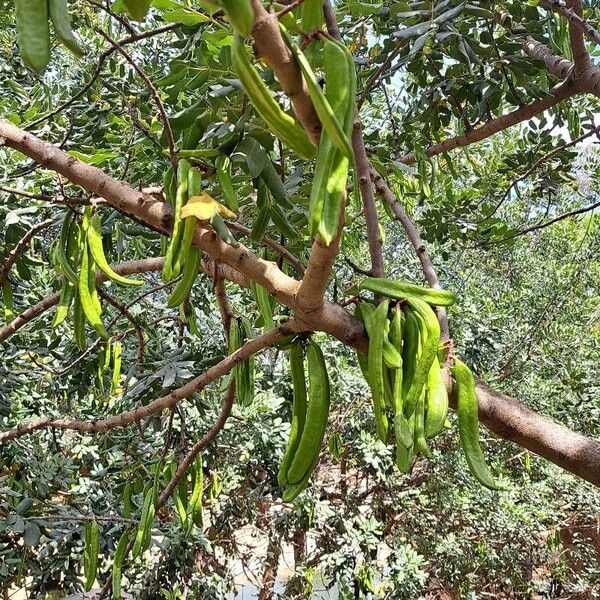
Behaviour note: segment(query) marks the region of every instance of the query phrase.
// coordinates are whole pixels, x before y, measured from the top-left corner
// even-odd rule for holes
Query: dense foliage
[[[597,99],[593,94],[573,96],[480,143],[427,156],[429,146],[475,131],[497,117],[546,97],[559,78],[522,50],[527,34],[569,60],[573,59],[568,20],[535,2],[363,2],[340,0],[334,4],[342,36],[356,60],[361,121],[369,158],[417,226],[444,287],[456,291],[460,301],[448,311],[455,348],[481,378],[547,416],[588,437],[600,437],[600,392],[596,368],[600,361],[600,222],[593,210],[600,173],[600,156],[595,148]],[[454,427],[433,441],[434,461],[418,459],[409,476],[396,471],[392,449],[376,439],[368,388],[360,374],[354,350],[324,333],[316,333],[328,362],[333,397],[326,442],[313,484],[292,504],[282,503],[277,473],[289,431],[291,394],[287,352],[274,346],[256,356],[256,395],[250,406],[236,405],[218,437],[202,451],[202,522],[183,528],[173,501],[156,513],[149,550],[124,565],[123,590],[139,598],[227,598],[228,592],[262,588],[279,568],[277,598],[305,598],[326,589],[338,598],[593,598],[600,587],[599,493],[597,488],[522,448],[481,431],[488,461],[504,492],[488,492],[470,478]],[[131,22],[120,2],[72,2],[73,24],[87,55],[79,60],[55,42],[49,68],[38,77],[18,57],[13,3],[0,0],[0,117],[66,150],[71,156],[159,197],[169,163],[168,142],[154,94],[158,94],[168,115],[177,150],[204,149],[192,162],[203,171],[204,191],[226,204],[217,156],[230,157],[238,239],[289,274],[302,278],[294,264],[260,242],[266,212],[266,234],[306,265],[312,246],[305,226],[314,164],[286,150],[266,128],[249,104],[231,62],[232,29],[222,13],[203,1],[155,0],[144,22]],[[30,597],[64,597],[83,590],[84,523],[96,520],[100,529],[99,588],[108,577],[121,533],[136,526],[148,481],[166,485],[179,459],[217,420],[229,382],[226,376],[178,405],[131,426],[93,434],[48,428],[0,445],[0,590],[26,589]],[[167,308],[169,290],[156,272],[143,273],[143,289],[104,284],[105,319],[112,340],[122,343],[122,372],[115,376],[114,359],[89,326],[85,353],[78,348],[70,319],[53,329],[54,308],[44,312],[0,345],[0,432],[41,415],[70,416],[87,422],[131,410],[180,387],[228,355],[216,271],[197,278],[190,299],[197,329],[184,312]],[[23,154],[0,145],[0,254],[4,259],[34,224],[52,219],[20,253],[7,279],[14,300],[3,297],[4,324],[62,287],[54,257],[64,214],[92,203],[101,217],[104,248],[113,263],[164,255],[165,237]],[[326,298],[342,304],[355,294],[359,274],[370,267],[358,175],[352,174],[342,246],[334,266]],[[422,282],[420,262],[388,204],[376,200],[386,275]],[[257,333],[266,325],[251,290],[230,281],[224,285],[232,315],[248,317]],[[284,187],[283,198],[263,190],[267,164]],[[272,72],[263,70],[264,81],[287,103]],[[597,23],[600,11],[591,1],[584,6],[588,23]],[[273,302],[275,321],[284,322],[291,310]],[[198,474],[192,469],[185,480],[190,494]]]

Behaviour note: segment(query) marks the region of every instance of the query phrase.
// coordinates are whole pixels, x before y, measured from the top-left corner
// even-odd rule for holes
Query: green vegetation
[[[600,253],[598,125],[600,9],[592,2],[502,2],[312,0],[261,4],[255,0],[117,0],[109,3],[0,1],[0,598],[21,590],[31,598],[67,598],[92,589],[101,597],[226,599],[243,587],[260,588],[260,600],[334,597],[343,599],[490,598],[594,598],[600,588],[600,383]]]

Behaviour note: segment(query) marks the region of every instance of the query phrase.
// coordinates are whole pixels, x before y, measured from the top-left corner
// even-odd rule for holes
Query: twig
[[[293,2],[287,6],[280,10],[275,13],[278,19],[280,19],[290,12],[291,12],[301,5],[305,0],[293,0]]]
[[[304,273],[305,269],[304,265],[291,253],[282,245],[266,236],[263,236],[260,243],[272,249],[285,259],[301,275]],[[227,224],[229,228],[245,235],[250,235],[251,229],[237,222],[227,221]]]
[[[382,74],[388,69],[395,58],[406,44],[406,41],[400,40],[390,52],[384,61],[380,66],[369,78],[365,83],[363,90],[357,102],[357,111],[360,111],[361,107],[372,90],[378,85],[378,81]]]
[[[594,127],[594,128],[571,141],[561,145],[539,159],[522,175],[513,181],[505,191],[500,200],[494,207],[491,212],[481,219],[475,222],[477,224],[481,224],[494,215],[506,200],[512,188],[522,181],[526,179],[540,167],[541,165],[566,149],[575,145],[593,135],[597,135],[600,131],[600,127]]]
[[[235,385],[231,384],[228,388],[222,408],[219,416],[205,435],[192,446],[188,453],[180,462],[174,475],[162,492],[158,500],[158,508],[162,507],[168,500],[180,481],[186,473],[200,451],[214,440],[223,428],[230,415],[235,399]]]
[[[106,59],[118,49],[114,46],[105,50],[99,55],[97,65],[90,79],[81,89],[68,100],[54,109],[50,112],[27,125],[24,129],[30,130],[46,120],[61,112],[70,106],[80,98],[90,89],[101,73],[103,65]],[[145,39],[179,28],[181,24],[169,24],[155,29],[139,33],[122,39],[117,42],[119,47],[138,41]]]
[[[502,243],[504,242],[550,226],[556,223],[577,215],[583,214],[594,210],[600,206],[600,200],[592,205],[564,213],[546,221],[541,222],[521,230],[509,236],[507,236],[499,240],[490,241],[487,245]]]
[[[345,262],[350,266],[353,271],[360,274],[365,276],[372,277],[373,275],[371,271],[366,269],[364,269],[355,264],[352,260],[347,257],[344,257]]]
[[[591,40],[595,42],[595,44],[600,45],[600,32],[597,30],[587,21],[580,15],[575,12],[572,8],[569,8],[562,4],[557,0],[542,0],[542,4],[566,18],[569,22],[579,29]]]
[[[497,133],[542,113],[579,92],[578,88],[569,79],[552,89],[548,96],[534,101],[496,119],[491,120],[464,134],[427,147],[424,151],[426,155],[430,157],[445,153],[460,147],[464,147],[485,139]],[[415,154],[406,154],[398,158],[399,162],[410,165],[416,162]]]
[[[225,280],[217,264],[215,262],[214,285],[214,291],[218,306],[223,326],[225,342],[227,347],[229,346],[229,335],[231,323],[233,315],[227,295],[225,284]]]
[[[43,417],[19,424],[15,429],[0,432],[0,444],[29,434],[43,428],[51,428],[84,432],[88,433],[103,432],[137,423],[143,419],[167,409],[175,407],[179,402],[200,391],[217,379],[228,373],[238,364],[252,355],[273,344],[290,333],[290,329],[286,326],[281,326],[247,342],[237,351],[229,355],[216,365],[208,369],[201,375],[165,396],[157,399],[145,406],[139,406],[132,410],[105,419],[86,421],[47,417]]]
[[[77,522],[88,522],[90,521],[123,523],[132,524],[138,523],[138,520],[116,516],[84,515],[75,516],[73,515],[35,515],[37,516],[21,517],[26,521],[42,521],[46,520],[70,522],[72,521]]]
[[[177,161],[174,138],[172,129],[162,101],[154,85],[142,68],[138,65],[124,48],[101,29],[95,28],[95,31],[116,48],[116,49],[126,60],[143,80],[154,100],[158,110],[169,148],[170,161],[175,171],[177,168]]]
[[[54,219],[46,219],[30,228],[9,253],[0,268],[0,286],[4,283],[7,278],[12,267],[27,246],[31,239],[38,233],[50,227],[54,223]]]
[[[103,289],[98,286],[98,294],[105,300],[119,311],[132,325],[135,331],[138,342],[137,363],[139,372],[142,372],[145,353],[145,342],[142,329],[139,323],[129,310],[128,307],[118,301]],[[140,301],[140,299],[136,299],[136,303]],[[167,282],[171,284],[175,282]]]
[[[82,197],[69,197],[65,196],[61,198],[45,194],[38,194],[10,187],[0,185],[0,192],[3,192],[31,199],[54,203],[58,203],[70,205],[86,205],[90,204],[90,200]]]

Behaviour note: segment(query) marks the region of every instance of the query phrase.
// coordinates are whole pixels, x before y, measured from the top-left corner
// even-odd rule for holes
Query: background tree
[[[323,18],[300,36],[314,62],[322,37],[340,38],[352,52],[358,75],[357,114],[352,136],[354,160],[343,235],[328,246],[308,235],[307,212],[315,165],[282,145],[253,110],[231,61],[232,29],[226,12],[208,2],[181,3],[160,0],[141,23],[133,23],[120,4],[74,2],[75,26],[86,56],[79,60],[54,43],[49,68],[37,77],[19,59],[12,2],[2,5],[0,121],[4,312],[2,380],[0,580],[4,586],[27,584],[33,594],[80,589],[84,523],[98,523],[101,541],[98,580],[105,596],[111,590],[111,562],[122,533],[135,530],[152,479],[159,489],[149,551],[125,562],[123,588],[144,597],[222,597],[235,581],[227,556],[260,572],[261,597],[269,598],[286,539],[294,548],[295,569],[283,597],[306,597],[321,578],[342,597],[415,597],[419,594],[563,595],[587,592],[599,584],[592,527],[598,501],[597,489],[530,457],[528,449],[597,486],[600,481],[598,389],[593,367],[599,363],[597,168],[595,111],[600,80],[594,58],[598,9],[578,2],[419,3],[323,2]],[[377,441],[367,388],[356,367],[356,350],[365,352],[368,342],[362,323],[348,312],[363,274],[406,278],[457,291],[459,301],[449,314],[457,352],[491,384],[526,400],[526,404],[477,383],[480,419],[493,432],[520,445],[487,443],[493,471],[507,491],[485,492],[471,482],[452,434],[434,441],[434,461],[418,460],[410,476],[394,470],[392,449]],[[324,347],[333,388],[328,442],[310,490],[283,511],[276,473],[287,435],[291,394],[286,354],[277,348],[284,335],[313,333]],[[100,217],[103,245],[120,275],[144,274],[144,288],[98,285],[109,343],[88,327],[85,341],[74,339],[72,319],[51,328],[64,277],[54,258],[63,219],[91,206]],[[201,276],[179,314],[166,306],[172,284],[158,277],[175,216],[162,183],[179,155],[202,171],[205,191],[237,213],[226,225],[243,244],[226,243],[207,224],[197,224],[192,244],[202,251]],[[319,142],[320,120],[274,16],[254,0],[252,40],[265,82],[291,108],[313,142]],[[256,353],[256,399],[248,406],[236,404],[226,375]],[[230,320],[247,315],[257,336],[231,355],[226,349]],[[195,526],[185,525],[174,490],[181,476],[182,499],[203,488]],[[254,551],[237,532],[251,525],[264,532],[266,552]],[[276,322],[271,330],[256,302],[257,284],[267,290]],[[274,7],[289,25],[303,3]],[[443,335],[449,337],[447,315],[439,312]]]

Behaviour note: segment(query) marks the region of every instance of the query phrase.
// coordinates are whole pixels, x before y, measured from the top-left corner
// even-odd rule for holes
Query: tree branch
[[[32,200],[38,200],[53,203],[58,203],[70,205],[89,205],[91,201],[82,197],[70,197],[66,196],[62,198],[44,194],[38,194],[18,189],[0,185],[0,192],[28,198]]]
[[[537,160],[524,174],[513,180],[505,191],[500,199],[491,211],[477,222],[479,224],[484,222],[495,214],[510,194],[510,191],[520,182],[526,179],[538,169],[541,165],[567,149],[594,135],[600,134],[600,127],[594,127],[593,129],[572,140],[557,147]]]
[[[554,88],[548,96],[534,101],[526,106],[520,107],[513,111],[496,119],[491,120],[464,134],[430,146],[424,150],[425,154],[430,157],[445,153],[460,147],[464,147],[483,140],[497,133],[542,113],[566,99],[573,96],[581,90],[572,81],[567,80]],[[403,164],[414,164],[416,159],[414,154],[407,154],[397,159]],[[569,66],[568,71],[572,68],[572,63],[563,59]]]
[[[600,33],[587,21],[583,17],[582,8],[580,0],[574,3],[574,6],[570,7],[563,5],[557,0],[542,0],[541,4],[564,17],[569,21],[569,23],[583,33],[596,44],[600,46]],[[580,43],[584,43],[582,39]]]
[[[233,316],[225,285],[225,279],[217,265],[216,266],[214,274],[214,290],[223,326],[226,345],[229,348],[229,335],[231,323]]]
[[[392,209],[396,218],[401,224],[405,231],[409,240],[412,245],[419,260],[426,280],[431,288],[441,289],[441,287],[431,259],[421,238],[414,224],[395,197],[393,193],[379,173],[371,167],[370,173],[377,191]],[[449,325],[446,311],[444,307],[437,307],[436,310],[440,324],[441,332],[441,339],[447,342],[450,338]]]
[[[100,75],[104,63],[109,56],[116,51],[116,47],[112,46],[102,52],[99,56],[97,65],[91,77],[81,89],[68,100],[45,115],[35,120],[25,127],[29,130],[62,111],[70,106],[85,94],[89,90]],[[179,28],[182,24],[170,24],[123,38],[117,42],[120,47],[140,40],[145,39]]]
[[[60,297],[60,291],[48,296],[34,306],[28,308],[14,319],[11,323],[0,329],[0,342],[3,342],[15,333],[25,325],[33,320],[47,310],[58,304]],[[162,269],[164,258],[151,258],[148,259],[126,262],[113,266],[114,271],[121,275],[129,275],[153,271],[158,271]],[[98,272],[96,276],[97,284],[108,279],[104,273]]]
[[[255,41],[257,54],[272,69],[285,93],[290,99],[297,117],[312,141],[318,145],[320,140],[321,130],[321,124],[309,95],[307,85],[303,78],[299,67],[281,34],[279,22],[276,13],[269,13],[263,6],[261,0],[251,0],[255,16],[255,21],[252,33]]]
[[[381,236],[379,228],[379,223],[372,184],[369,174],[369,161],[367,155],[360,121],[357,108],[352,135],[352,142],[355,158],[355,166],[365,215],[369,252],[371,260],[371,273],[376,277],[385,277],[384,267]],[[336,13],[330,0],[324,0],[324,12],[326,24],[329,34],[336,39],[341,41],[341,36],[337,21]]]
[[[94,29],[98,33],[114,47],[125,59],[132,67],[144,82],[150,93],[156,105],[168,145],[170,160],[175,172],[177,168],[177,162],[174,137],[172,129],[161,98],[153,83],[143,70],[124,49],[119,43],[113,40],[110,36],[100,29]]]
[[[523,229],[494,243],[501,243],[550,226],[558,222],[568,219],[568,218],[593,211],[600,206],[600,201],[599,201],[591,205],[567,212],[559,215],[551,219],[544,221]]]
[[[489,429],[504,439],[518,444],[556,464],[568,471],[595,485],[600,487],[600,442],[579,434],[534,412],[521,402],[509,396],[493,390],[480,380],[476,387],[477,396],[479,403],[479,416],[482,423]]]
[[[132,214],[150,228],[166,233],[170,231],[172,220],[172,211],[167,205],[131,188],[127,184],[114,180],[95,167],[81,163],[71,156],[0,119],[0,143],[17,149],[47,167],[55,170],[90,192],[105,198],[109,204],[126,215]],[[496,431],[523,437],[531,430],[538,430],[543,439],[537,442],[531,450],[576,473],[600,487],[600,443],[593,440],[587,440],[588,451],[581,453],[580,461],[574,467],[569,449],[571,442],[576,446],[582,447],[582,436],[563,428],[561,438],[555,442],[548,433],[548,420],[517,403],[523,408],[518,419],[510,413],[516,401],[508,397],[495,393],[493,407],[484,402],[480,407],[480,418]],[[238,272],[262,285],[279,301],[293,310],[297,308],[295,295],[300,283],[281,272],[274,263],[260,260],[245,247],[234,248],[221,241],[214,232],[198,227],[194,243],[199,247],[233,268],[232,273]],[[362,323],[343,308],[325,300],[321,309],[312,314],[303,324],[313,331],[322,331],[331,335],[346,345],[364,353],[368,347],[368,340]]]
[[[522,47],[526,54],[531,58],[543,62],[551,75],[565,82],[574,70],[574,64],[570,61],[562,56],[556,55],[546,46],[528,35],[522,40]]]
[[[391,65],[393,61],[400,52],[406,45],[406,40],[400,40],[390,52],[378,69],[369,77],[364,86],[360,96],[357,102],[357,111],[359,112],[363,104],[371,92],[378,84],[380,78]]]
[[[139,406],[132,410],[104,419],[88,421],[66,419],[62,418],[43,417],[20,424],[14,429],[0,433],[0,444],[4,443],[31,433],[42,428],[49,428],[78,431],[87,433],[104,432],[117,428],[121,428],[138,422],[145,418],[176,406],[179,402],[200,391],[209,384],[230,372],[236,365],[265,348],[271,346],[280,339],[290,334],[289,326],[281,326],[247,342],[237,351],[229,355],[223,360],[183,386],[164,396],[155,400],[144,406]]]
[[[204,436],[194,444],[187,454],[180,462],[174,475],[167,485],[162,491],[158,500],[157,508],[164,506],[177,486],[195,460],[197,455],[216,438],[225,425],[231,413],[235,399],[235,385],[231,384],[228,389],[219,416]]]
[[[338,253],[345,219],[345,198],[341,210],[337,237],[329,246],[325,245],[318,234],[314,239],[307,267],[297,294],[297,302],[301,317],[307,315],[320,309],[323,305],[326,286]]]
[[[138,342],[138,346],[137,361],[138,369],[141,373],[145,354],[145,342],[142,329],[139,323],[126,306],[114,298],[102,288],[98,288],[98,294],[106,301],[119,311],[118,312],[126,318],[131,324],[136,334]]]
[[[27,246],[31,239],[38,233],[50,227],[54,223],[53,219],[46,219],[30,228],[9,253],[0,268],[0,286],[4,283],[8,276],[12,267]]]
[[[304,272],[305,268],[298,258],[297,258],[282,245],[267,236],[263,236],[260,241],[260,243],[267,247],[272,249],[288,262],[301,276]],[[242,234],[248,236],[251,234],[251,229],[237,222],[227,221],[226,222],[229,228]]]
[[[581,21],[585,23],[582,17],[583,13],[581,0],[567,0],[568,5],[571,5],[567,9],[569,13],[582,20],[578,23],[569,18],[569,35],[571,48],[573,56],[573,60],[576,68],[576,73],[583,71],[588,67],[591,61],[585,42],[584,34],[580,26]]]

